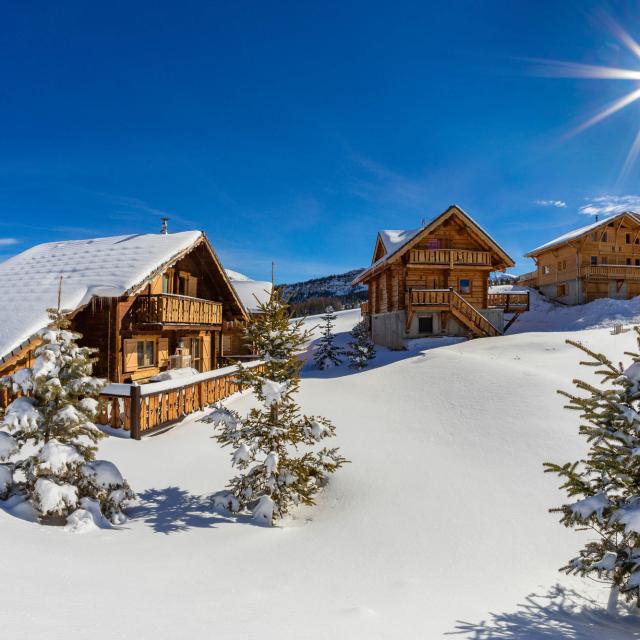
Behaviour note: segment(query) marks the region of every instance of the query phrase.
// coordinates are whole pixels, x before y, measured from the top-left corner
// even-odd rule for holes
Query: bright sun
[[[541,75],[571,78],[580,78],[606,80],[633,80],[640,81],[640,62],[638,69],[627,69],[575,63],[554,60],[538,59],[530,59],[543,66]],[[575,135],[598,123],[640,99],[640,88],[636,88],[608,105],[584,122],[566,134],[565,139]],[[601,15],[602,22],[617,38],[624,45],[640,60],[640,46],[614,19],[607,15]],[[621,171],[620,178],[624,177],[633,165],[640,151],[640,128],[630,148]]]

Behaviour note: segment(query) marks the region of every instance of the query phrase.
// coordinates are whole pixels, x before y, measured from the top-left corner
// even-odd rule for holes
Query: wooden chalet
[[[225,333],[237,333],[249,318],[249,314],[221,265],[205,234],[198,231],[170,234],[145,234],[51,243],[36,246],[0,264],[0,277],[8,294],[0,311],[0,377],[30,363],[39,340],[38,331],[47,325],[46,307],[55,307],[59,280],[62,275],[62,308],[70,310],[73,329],[84,335],[80,343],[98,349],[94,373],[115,383],[143,382],[170,368],[192,367],[204,373],[222,365],[225,359]]]
[[[600,298],[611,298],[626,299],[640,295],[640,215],[630,212],[624,212],[593,223],[565,234],[527,253],[535,261],[536,271],[520,276],[519,283],[539,289],[547,297],[566,304],[581,304]]]
[[[512,319],[528,308],[528,293],[510,293],[490,294],[488,281],[490,273],[512,267],[515,263],[500,246],[469,216],[459,206],[453,205],[422,228],[407,231],[387,230],[378,232],[371,266],[355,279],[353,285],[363,283],[368,286],[368,300],[362,312],[369,321],[373,342],[393,348],[403,348],[405,338],[440,335],[480,337],[501,335],[505,330],[504,313],[514,313]]]

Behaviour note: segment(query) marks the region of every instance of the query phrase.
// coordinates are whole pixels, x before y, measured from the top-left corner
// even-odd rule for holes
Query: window
[[[605,265],[608,264],[608,261],[606,256],[602,256],[601,259],[601,264]]]
[[[557,269],[558,271],[562,271],[562,262],[560,261],[558,261],[557,265]]]
[[[170,293],[170,282],[169,275],[167,274],[163,274],[162,279],[162,293],[166,294]]]
[[[591,235],[591,240],[595,242],[596,240],[597,242],[597,232],[593,232]]]
[[[136,344],[137,360],[137,367],[140,368],[155,366],[155,340],[138,340]]]
[[[632,259],[630,258],[626,258],[626,263],[627,265],[631,265],[632,263]]]
[[[567,268],[567,264],[566,260],[563,260],[562,266],[563,270],[566,270]]]
[[[591,256],[590,263],[591,261],[591,265],[597,265],[597,256]]]
[[[557,291],[556,296],[559,297],[563,297],[567,295],[566,286],[566,284],[561,284],[557,286]]]
[[[433,333],[433,316],[426,316],[424,317],[418,317],[418,329],[419,333]]]
[[[607,242],[607,231],[603,232],[601,238],[601,242]]]
[[[626,233],[625,236],[625,243],[627,244],[631,244],[631,235],[630,233]]]
[[[182,295],[187,295],[188,291],[188,278],[185,276],[179,275],[177,279],[177,294]]]
[[[635,266],[640,266],[640,259],[636,258],[635,261]]]
[[[437,238],[427,238],[426,243],[426,248],[430,250],[435,250],[443,248],[441,239]]]
[[[551,270],[550,266],[546,265],[545,264],[542,268],[543,274],[548,274],[552,271]]]
[[[468,279],[460,279],[459,282],[459,292],[462,294],[470,294],[471,292],[471,281]]]

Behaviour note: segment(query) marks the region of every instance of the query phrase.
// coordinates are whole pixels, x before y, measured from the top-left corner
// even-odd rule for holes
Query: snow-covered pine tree
[[[325,313],[322,317],[321,332],[321,337],[319,340],[314,353],[314,361],[316,366],[320,369],[326,369],[330,367],[339,365],[341,362],[340,354],[343,352],[335,345],[335,336],[333,332],[334,323],[336,316],[333,307],[329,306],[325,308]]]
[[[95,460],[96,444],[104,435],[94,423],[98,405],[97,397],[105,381],[92,377],[93,349],[78,346],[76,341],[82,336],[69,330],[68,314],[58,307],[49,311],[50,325],[39,333],[41,344],[36,348],[34,364],[0,380],[0,384],[22,394],[7,407],[0,422],[0,428],[7,430],[0,433],[0,463],[12,457],[13,463],[2,465],[0,471],[0,493],[25,493],[42,521],[59,522],[66,520],[79,526],[102,515],[115,524],[126,520],[121,508],[134,495],[115,466],[111,462]]]
[[[608,609],[614,613],[619,593],[640,605],[640,416],[638,412],[640,397],[640,354],[628,353],[634,361],[626,370],[621,363],[616,366],[605,354],[597,353],[577,342],[567,341],[588,355],[590,359],[580,364],[597,368],[595,372],[601,379],[601,387],[579,380],[573,380],[580,395],[558,391],[569,399],[566,409],[579,410],[583,421],[579,432],[586,437],[589,447],[586,457],[578,461],[561,464],[545,463],[545,471],[558,474],[563,482],[561,486],[567,492],[570,502],[550,510],[561,514],[561,523],[568,527],[592,532],[597,537],[585,543],[577,556],[560,569],[568,574],[594,577],[611,585]],[[637,326],[638,342],[640,347],[640,330]]]
[[[374,358],[376,352],[375,347],[370,337],[368,329],[365,321],[361,321],[353,327],[351,334],[351,338],[348,343],[349,348],[346,353],[350,361],[350,368],[363,369],[368,365],[368,361]]]
[[[337,448],[312,449],[322,440],[335,435],[335,428],[326,418],[302,415],[294,397],[299,387],[301,362],[298,356],[310,334],[302,329],[302,320],[289,320],[287,309],[278,292],[274,292],[268,302],[261,305],[261,313],[253,318],[247,329],[247,336],[265,363],[263,369],[240,367],[238,376],[242,383],[250,387],[261,404],[259,408],[252,409],[245,418],[219,407],[206,419],[218,427],[217,439],[223,446],[233,446],[232,463],[241,472],[229,482],[230,493],[223,502],[236,510],[250,509],[255,519],[268,524],[284,516],[297,504],[312,505],[316,495],[326,482],[329,475],[347,462],[338,452]]]

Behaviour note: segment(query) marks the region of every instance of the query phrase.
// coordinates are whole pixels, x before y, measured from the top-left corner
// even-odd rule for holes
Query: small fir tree
[[[587,542],[575,557],[560,569],[568,574],[592,577],[611,584],[608,610],[615,612],[619,592],[640,606],[640,418],[638,411],[640,398],[640,353],[627,353],[634,361],[626,370],[622,364],[614,365],[606,355],[592,351],[580,343],[566,341],[589,355],[589,360],[580,363],[598,369],[594,372],[601,378],[601,387],[579,380],[574,380],[574,386],[584,394],[579,395],[558,391],[570,400],[566,408],[580,411],[583,422],[580,426],[580,433],[586,437],[589,447],[586,457],[578,461],[561,464],[545,463],[545,471],[558,474],[571,501],[550,511],[561,513],[560,522],[567,527],[594,532],[598,537]],[[640,330],[637,326],[638,342],[640,347]]]
[[[113,463],[95,460],[96,444],[104,435],[94,423],[98,407],[98,396],[105,381],[92,377],[93,349],[78,346],[76,341],[82,336],[69,330],[68,313],[61,311],[59,305],[57,309],[49,309],[50,325],[39,333],[41,344],[36,348],[34,364],[0,380],[0,384],[22,394],[7,407],[0,424],[7,432],[0,432],[0,464],[0,494],[25,492],[41,521],[58,522],[74,514],[73,522],[78,523],[102,514],[115,524],[126,520],[121,507],[134,495]],[[15,461],[11,464],[5,462],[10,458]]]
[[[370,360],[374,358],[376,353],[375,347],[370,337],[366,322],[362,320],[354,326],[351,332],[351,338],[348,344],[349,348],[346,353],[349,358],[350,362],[349,366],[352,368],[361,369],[365,368]]]
[[[326,369],[330,367],[339,365],[341,361],[340,355],[341,351],[335,344],[335,336],[333,332],[334,322],[336,318],[333,307],[329,306],[325,308],[325,313],[322,317],[321,334],[322,334],[314,353],[314,361],[316,366],[320,369]]]
[[[241,472],[228,483],[231,493],[217,501],[235,510],[250,509],[257,520],[270,524],[289,513],[292,507],[302,504],[312,506],[316,495],[326,482],[329,475],[347,462],[335,448],[312,449],[321,441],[335,435],[335,428],[326,418],[302,415],[294,397],[299,388],[301,362],[298,355],[309,338],[309,333],[302,330],[302,320],[289,320],[286,306],[281,299],[278,292],[274,292],[268,302],[261,305],[261,313],[253,318],[247,329],[247,336],[265,363],[262,368],[239,367],[238,379],[252,389],[262,406],[252,409],[244,419],[235,412],[219,407],[206,419],[218,427],[217,440],[224,446],[233,446],[232,463]]]

